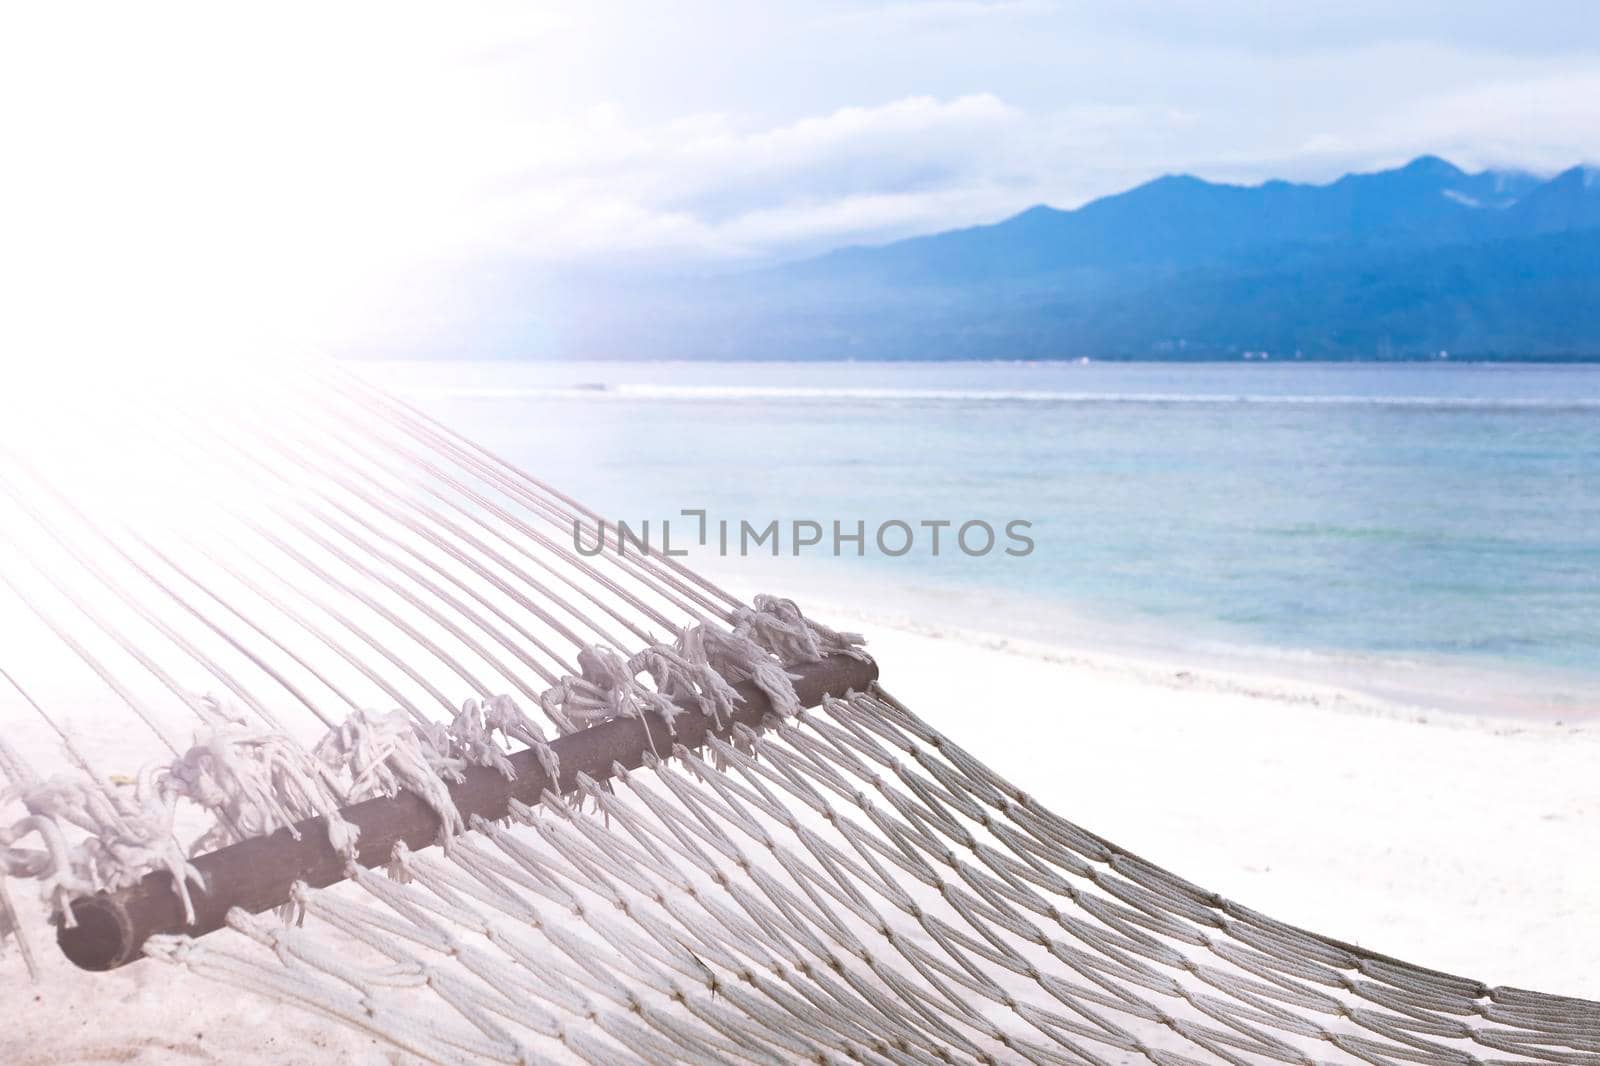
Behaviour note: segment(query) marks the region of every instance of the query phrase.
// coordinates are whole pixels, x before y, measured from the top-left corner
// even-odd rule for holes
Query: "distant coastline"
[[[348,354],[405,358],[801,361],[1071,360],[1186,362],[1267,360],[1413,362],[1436,360],[1577,363],[1600,361],[1600,168],[1577,165],[1548,178],[1519,171],[1468,171],[1426,155],[1399,169],[1346,176],[1323,186],[1273,181],[1246,187],[1171,175],[1067,211],[1039,205],[998,222],[877,245],[843,248],[812,259],[709,276],[685,266],[643,269],[631,264],[557,274],[513,262],[431,286],[458,295],[446,316],[423,299]]]
[[[427,361],[466,363],[475,362],[590,363],[670,363],[729,364],[811,362],[819,364],[860,362],[889,364],[960,363],[1026,364],[1031,363],[1175,363],[1180,364],[1231,363],[1331,363],[1400,364],[1459,363],[1485,365],[1600,365],[1600,351],[1576,354],[1550,353],[1451,352],[1445,357],[1420,353],[1398,353],[1390,355],[1296,354],[1281,356],[1269,352],[1263,357],[1242,352],[1190,352],[1179,354],[1042,355],[1018,358],[995,357],[991,358],[880,355],[843,358],[822,355],[814,359],[798,359],[786,355],[767,358],[724,355],[700,357],[618,353],[567,356],[514,354],[485,355],[466,351],[450,351],[419,360],[414,355],[360,350],[337,354],[339,358],[352,362]]]

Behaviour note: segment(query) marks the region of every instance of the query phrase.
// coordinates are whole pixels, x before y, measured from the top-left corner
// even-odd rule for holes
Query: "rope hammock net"
[[[672,557],[575,544],[574,522],[595,529],[593,512],[351,374],[323,367],[202,382],[137,382],[1,400],[0,588],[0,931],[37,954],[42,916],[53,914],[62,950],[84,967],[170,964],[326,1015],[432,1062],[1298,1063],[1600,1063],[1600,1004],[1451,977],[1286,925],[1205,891],[1051,813],[894,699],[854,637],[817,624],[784,599],[737,600]]]

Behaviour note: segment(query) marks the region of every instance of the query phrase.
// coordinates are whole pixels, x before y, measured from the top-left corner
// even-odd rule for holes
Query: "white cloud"
[[[897,27],[964,22],[969,20],[1046,14],[1056,10],[1058,5],[1048,0],[915,0],[911,2],[871,5],[857,10],[835,13],[824,18],[822,24],[845,27],[873,23]]]
[[[984,184],[1022,117],[993,96],[978,95],[946,101],[916,96],[873,107],[849,107],[768,129],[740,130],[728,116],[694,116],[652,127],[630,125],[612,108],[530,129],[527,140],[538,145],[497,202],[502,248],[527,250],[529,237],[542,235],[541,256],[602,255],[615,250],[644,251],[641,231],[678,237],[662,250],[719,257],[758,254],[795,239],[810,242],[904,226],[916,213],[908,204],[938,202],[967,187]]]
[[[1369,151],[1416,152],[1419,145],[1469,164],[1488,166],[1519,166],[1539,170],[1554,170],[1587,160],[1600,160],[1600,72],[1586,69],[1485,84],[1421,98],[1377,119],[1356,141]]]

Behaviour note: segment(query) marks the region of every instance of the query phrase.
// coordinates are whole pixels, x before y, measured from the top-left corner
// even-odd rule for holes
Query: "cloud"
[[[1377,119],[1355,142],[1368,151],[1407,152],[1414,155],[1421,148],[1455,156],[1464,163],[1486,166],[1517,166],[1546,171],[1564,168],[1577,162],[1600,160],[1600,72],[1586,69],[1515,80],[1504,80],[1421,98]]]
[[[1025,119],[993,95],[979,94],[943,101],[920,95],[869,107],[848,107],[765,129],[740,129],[728,115],[691,116],[652,126],[630,124],[616,109],[604,108],[530,129],[525,139],[539,146],[497,199],[495,228],[507,250],[535,248],[541,257],[600,256],[615,252],[734,257],[766,254],[791,242],[814,244],[845,236],[881,233],[932,221],[932,212],[965,199],[995,182],[996,163]]]
[[[824,25],[846,27],[873,24],[902,27],[917,25],[958,23],[972,20],[1046,14],[1057,10],[1057,5],[1049,0],[916,0],[916,2],[892,3],[826,16],[821,20]]]

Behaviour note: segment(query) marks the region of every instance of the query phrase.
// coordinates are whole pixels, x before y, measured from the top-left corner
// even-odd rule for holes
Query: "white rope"
[[[191,854],[323,816],[336,847],[354,849],[354,830],[334,813],[357,799],[409,789],[439,812],[446,840],[463,830],[446,788],[471,764],[509,772],[508,752],[525,746],[554,778],[560,769],[543,730],[522,708],[544,714],[561,734],[612,718],[655,712],[670,720],[686,705],[724,722],[737,700],[731,683],[751,677],[787,711],[796,706],[783,664],[771,651],[842,645],[833,633],[813,639],[796,615],[746,610],[735,623],[732,598],[677,564],[583,558],[570,544],[571,501],[340,373],[308,384],[268,373],[250,382],[97,397],[90,381],[82,393],[32,397],[0,425],[1,610],[32,631],[41,623],[73,661],[28,673],[25,707],[66,747],[67,763],[40,775],[12,745],[0,754],[8,780],[0,798],[0,857],[8,874],[36,878],[55,911],[74,895],[126,885],[155,869],[171,871],[188,912]],[[82,704],[84,688],[106,690],[142,721],[157,744],[132,742],[109,775],[84,761],[52,707]],[[670,634],[630,654],[591,636],[645,635],[654,627]],[[92,422],[101,436],[72,431]]]
[[[252,727],[232,705],[209,695],[191,699],[205,723],[188,749],[171,761],[148,764],[132,782],[119,783],[83,772],[24,782],[0,796],[0,807],[18,800],[28,815],[0,829],[0,857],[7,875],[37,879],[53,910],[72,920],[66,905],[74,897],[130,885],[154,869],[171,871],[188,920],[194,918],[189,886],[201,884],[187,857],[283,829],[298,837],[299,822],[322,815],[332,845],[353,858],[357,830],[336,813],[349,803],[406,790],[420,797],[440,818],[442,844],[466,829],[447,788],[468,765],[492,767],[510,778],[509,741],[531,748],[552,781],[559,779],[559,762],[543,731],[508,694],[467,700],[451,721],[417,721],[400,709],[382,714],[356,710],[308,750],[283,733]],[[552,718],[565,729],[654,711],[669,723],[681,712],[674,696],[719,721],[739,698],[730,683],[749,677],[768,687],[776,709],[799,709],[789,676],[771,653],[739,634],[720,637],[718,662],[692,657],[707,645],[702,627],[691,627],[674,647],[655,646],[627,660],[607,648],[587,647],[577,655],[587,675],[562,679],[540,699]],[[851,648],[860,638],[819,630],[814,637],[801,632],[810,624],[788,602],[763,598],[741,624],[760,628],[776,646],[815,650],[818,656]],[[183,843],[175,827],[186,805],[208,813],[211,827]],[[25,764],[6,747],[0,758],[26,772]],[[21,846],[36,836],[43,850]],[[640,674],[652,678],[655,689],[638,681]]]

